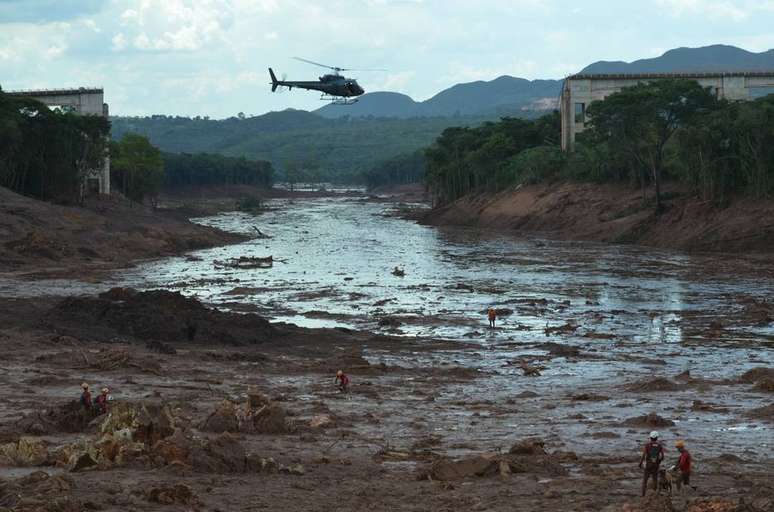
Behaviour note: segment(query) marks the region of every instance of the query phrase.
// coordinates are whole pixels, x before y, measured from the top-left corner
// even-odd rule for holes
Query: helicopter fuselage
[[[297,81],[277,80],[272,69],[269,69],[272,80],[272,91],[274,91],[279,87],[297,88],[309,90],[316,90],[333,97],[341,97],[346,98],[359,96],[366,92],[359,85],[356,80],[352,79],[336,74],[327,74],[320,77],[318,81]]]

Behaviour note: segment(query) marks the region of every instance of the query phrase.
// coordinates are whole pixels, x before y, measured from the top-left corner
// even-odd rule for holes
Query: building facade
[[[704,87],[709,87],[717,97],[731,100],[746,101],[774,93],[774,71],[768,72],[691,73],[648,74],[581,74],[570,76],[565,80],[560,103],[562,138],[562,150],[573,151],[576,135],[586,130],[587,122],[586,109],[591,102],[603,99],[609,95],[640,83],[666,79],[679,79],[694,80]]]
[[[9,95],[32,98],[52,108],[56,108],[77,113],[81,115],[97,115],[107,118],[109,114],[108,104],[104,102],[104,90],[100,88],[86,88],[82,87],[75,89],[36,90],[5,92]],[[82,191],[84,195],[93,193],[110,194],[110,156],[106,154],[101,168],[92,170],[85,178]]]

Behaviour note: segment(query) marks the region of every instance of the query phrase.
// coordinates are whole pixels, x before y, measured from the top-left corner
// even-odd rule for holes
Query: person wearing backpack
[[[647,485],[648,479],[652,477],[654,490],[659,491],[658,486],[658,475],[659,467],[664,458],[664,448],[658,440],[659,436],[658,432],[654,431],[650,433],[650,439],[644,446],[640,462],[638,467],[643,468],[643,463],[645,464],[642,487],[642,496],[645,497]]]

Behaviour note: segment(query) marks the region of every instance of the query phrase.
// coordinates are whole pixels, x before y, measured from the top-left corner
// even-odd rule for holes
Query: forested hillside
[[[328,119],[307,112],[289,110],[248,118],[235,117],[223,120],[165,116],[112,118],[112,138],[117,139],[130,132],[142,134],[163,151],[195,153],[204,152],[271,162],[277,171],[277,178],[283,180],[285,167],[302,162],[315,164],[324,180],[342,182],[362,180],[361,173],[384,161],[426,147],[446,128],[452,126],[473,126],[484,122],[484,118],[468,117],[396,119],[392,118]]]

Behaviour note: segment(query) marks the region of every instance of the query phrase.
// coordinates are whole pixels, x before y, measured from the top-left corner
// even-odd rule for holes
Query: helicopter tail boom
[[[272,69],[270,68],[269,67],[269,72],[271,77],[272,83],[272,92],[275,92],[279,84],[279,83]]]

